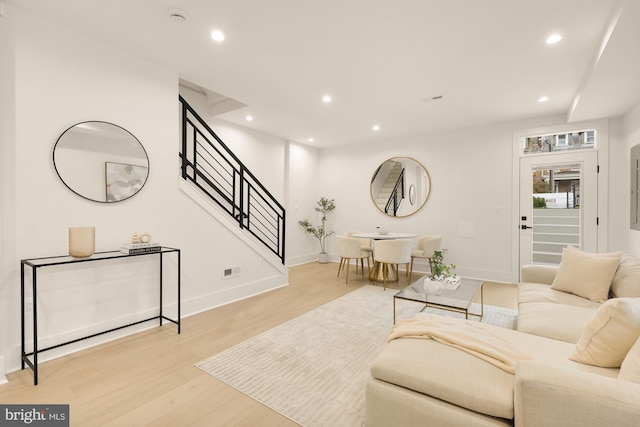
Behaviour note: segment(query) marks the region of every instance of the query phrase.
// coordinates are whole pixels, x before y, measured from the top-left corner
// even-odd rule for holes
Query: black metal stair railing
[[[389,215],[396,216],[401,203],[405,196],[404,173],[404,168],[403,168],[398,178],[385,207],[384,212]]]
[[[237,222],[239,227],[252,235],[269,250],[278,256],[283,264],[285,263],[285,209],[232,152],[186,101],[180,95],[182,143],[180,156],[182,178],[192,183],[216,203]]]

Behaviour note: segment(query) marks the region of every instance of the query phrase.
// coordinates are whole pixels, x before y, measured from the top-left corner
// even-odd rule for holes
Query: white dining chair
[[[438,235],[423,235],[418,238],[417,248],[412,250],[411,255],[411,261],[409,271],[409,275],[410,279],[412,276],[414,261],[415,258],[421,258],[426,259],[430,262],[431,258],[436,250],[440,249],[442,238],[442,236]]]
[[[355,238],[360,241],[362,250],[369,251],[372,255],[373,251],[373,246],[372,239],[368,238],[362,238],[354,237],[354,235],[360,233],[357,231],[349,231],[345,233],[345,237],[350,237]]]
[[[411,252],[413,244],[413,239],[392,239],[388,240],[377,240],[374,247],[374,262],[379,263],[382,270],[383,283],[383,287],[386,291],[386,283],[389,272],[389,266],[392,265],[397,269],[400,264],[405,264],[407,279],[409,281],[409,266],[411,258]]]
[[[360,262],[361,274],[364,275],[364,260],[366,257],[369,273],[371,268],[370,261],[371,255],[371,251],[363,250],[361,247],[361,243],[359,239],[343,236],[336,236],[337,247],[340,258],[340,262],[337,275],[338,278],[341,271],[346,268],[346,279],[345,283],[347,284],[349,279],[349,271],[351,259],[355,259],[356,269],[356,275],[358,272],[358,261]]]

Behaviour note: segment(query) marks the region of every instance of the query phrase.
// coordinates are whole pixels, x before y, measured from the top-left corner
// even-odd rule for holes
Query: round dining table
[[[396,282],[399,280],[396,266],[390,264],[386,270],[386,278],[381,263],[375,260],[375,255],[374,257],[374,263],[369,276],[369,280],[372,282]],[[418,237],[418,235],[414,233],[390,232],[382,234],[377,232],[360,232],[352,234],[352,237],[359,238],[368,238],[374,240],[409,239]],[[374,255],[375,253],[375,242],[374,244]]]

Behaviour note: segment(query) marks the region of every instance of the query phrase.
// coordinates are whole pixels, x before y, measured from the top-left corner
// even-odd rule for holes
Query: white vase
[[[425,279],[424,284],[424,292],[430,295],[438,295],[442,294],[443,286],[442,282],[428,279]]]
[[[376,227],[377,231],[379,235],[387,235],[389,232],[390,231],[386,229],[381,227]]]
[[[328,253],[319,253],[318,258],[318,262],[322,264],[324,264],[328,263]]]
[[[73,257],[80,258],[89,257],[95,253],[95,227],[71,227],[69,230],[69,255]]]

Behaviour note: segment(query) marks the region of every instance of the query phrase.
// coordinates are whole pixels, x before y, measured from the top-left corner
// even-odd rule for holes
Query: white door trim
[[[599,195],[598,196],[598,216],[599,220],[598,235],[598,252],[608,252],[608,203],[609,197],[608,192],[609,160],[609,120],[595,120],[593,121],[579,122],[545,127],[517,130],[513,131],[512,146],[512,196],[511,211],[513,228],[511,232],[512,240],[512,256],[511,263],[513,282],[517,283],[520,278],[519,258],[520,238],[520,223],[519,219],[520,201],[520,158],[523,154],[522,142],[525,137],[553,133],[557,133],[574,130],[595,129],[597,134],[596,139],[596,149],[598,153],[599,173],[597,178]]]

